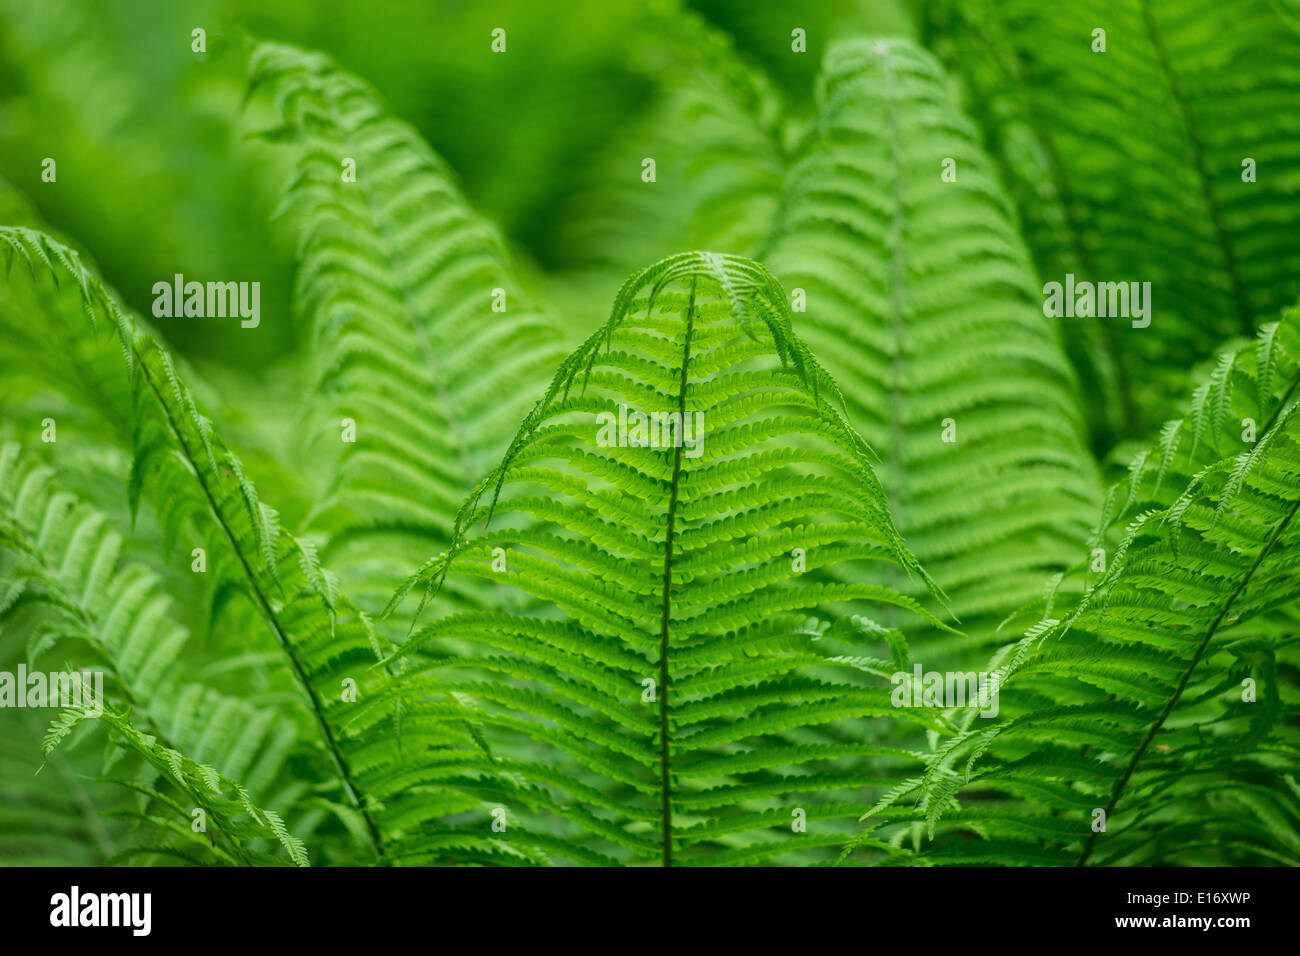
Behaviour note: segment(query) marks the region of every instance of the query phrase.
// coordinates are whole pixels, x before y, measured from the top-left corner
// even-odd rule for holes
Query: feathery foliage
[[[349,602],[319,563],[310,544],[282,533],[275,510],[261,501],[237,457],[226,448],[178,376],[168,353],[150,336],[138,333],[133,320],[111,293],[83,266],[77,253],[45,235],[26,228],[0,228],[9,266],[18,259],[34,273],[42,265],[57,282],[61,274],[81,291],[87,316],[108,318],[118,336],[135,394],[135,446],[128,491],[134,502],[144,493],[168,503],[163,527],[169,539],[187,517],[202,528],[216,594],[251,601],[291,671],[319,733],[318,744],[341,789],[366,822],[373,851],[382,852],[379,832],[358,790],[320,688],[346,679],[368,683],[375,679],[366,664],[381,654],[380,640],[365,614]],[[139,640],[160,640],[159,632],[153,630]]]
[[[346,443],[309,525],[330,533],[325,555],[361,588],[375,578],[350,573],[355,564],[373,565],[377,546],[391,559],[372,572],[387,584],[422,551],[446,545],[457,506],[504,440],[559,357],[559,329],[525,302],[495,232],[466,208],[445,165],[409,126],[384,114],[373,91],[322,56],[275,44],[261,44],[251,53],[249,93],[271,88],[283,124],[260,135],[297,146],[299,157],[281,209],[301,220],[295,308],[311,325],[317,372],[306,453],[330,455],[343,421],[362,422],[358,440]],[[403,535],[416,538],[416,549],[404,548]]]
[[[1176,408],[1184,367],[1207,357],[1213,344],[1234,333],[1248,336],[1300,296],[1300,256],[1294,239],[1300,199],[1300,120],[1293,106],[1300,95],[1300,33],[1286,22],[1285,4],[1256,0],[1225,5],[1196,0],[1087,0],[1071,4],[937,0],[923,5],[922,34],[968,85],[970,109],[983,121],[986,139],[1005,170],[1044,280],[1062,281],[1067,271],[1089,281],[1149,280],[1161,333],[1150,336],[1116,321],[1068,325],[1071,347],[1094,399],[1095,429],[1103,446],[1146,430]]]
[[[884,586],[820,580],[820,570],[843,562],[887,563],[924,578],[893,526],[864,443],[833,408],[839,390],[793,332],[783,291],[767,272],[748,260],[693,252],[669,258],[631,277],[616,297],[609,321],[564,363],[497,468],[465,504],[452,548],[407,583],[431,591],[456,574],[494,578],[543,605],[542,611],[452,614],[421,629],[403,647],[481,716],[481,722],[532,742],[497,746],[479,762],[521,782],[515,801],[549,812],[598,841],[600,860],[620,853],[664,862],[753,862],[842,842],[842,830],[824,825],[815,837],[778,836],[798,809],[823,825],[842,819],[854,806],[831,797],[876,781],[843,759],[878,752],[864,740],[806,744],[808,728],[891,712],[887,691],[866,684],[849,653],[906,646],[900,631],[887,631],[868,616],[887,604],[925,616],[911,599]],[[790,554],[807,552],[808,582]]]
[[[798,14],[770,0],[484,3],[442,13],[406,0],[380,6],[208,0],[190,9],[138,0],[0,0],[0,693],[0,863],[52,865],[1300,865],[1298,574],[1300,336],[1297,184],[1298,22],[1274,1],[1124,0],[1046,6],[1026,0],[828,0]],[[1051,314],[1047,282],[1149,283],[1149,322]]]
[[[989,725],[967,713],[963,732],[934,748],[923,774],[900,786],[867,817],[874,840],[887,828],[935,840],[918,852],[927,863],[1146,865],[1159,861],[1220,865],[1300,863],[1300,795],[1295,774],[1300,745],[1295,722],[1300,699],[1284,676],[1298,664],[1293,602],[1300,591],[1295,549],[1300,540],[1300,430],[1296,413],[1300,380],[1300,311],[1291,311],[1279,322],[1265,325],[1256,343],[1223,354],[1210,378],[1195,390],[1187,416],[1166,424],[1157,442],[1137,455],[1128,478],[1112,487],[1096,533],[1095,549],[1071,571],[1088,585],[1078,603],[1062,606],[1049,597],[1042,622],[990,662],[1001,681],[1001,716]]]
[[[973,640],[987,642],[989,629],[1041,591],[1043,578],[1069,563],[1085,537],[1098,497],[1096,471],[1083,442],[1078,394],[1053,329],[1034,305],[1033,277],[1004,195],[967,122],[951,107],[941,71],[930,55],[906,41],[856,41],[831,48],[818,87],[819,112],[788,175],[777,231],[764,257],[786,286],[805,296],[804,335],[843,386],[852,420],[882,454],[881,475],[894,519],[918,558],[952,597],[953,610]],[[941,180],[942,163],[956,161],[957,181]]]
[[[179,662],[189,634],[170,614],[171,600],[154,573],[140,565],[121,562],[122,539],[106,515],[53,484],[51,469],[26,462],[19,446],[12,443],[0,447],[0,549],[6,557],[8,590],[0,620],[24,619],[14,630],[30,635],[24,654],[29,665],[44,657],[57,657],[63,640],[82,641],[117,681],[110,692],[182,748],[226,773],[245,780],[252,791],[259,793],[274,776],[296,734],[278,715],[185,679]]]

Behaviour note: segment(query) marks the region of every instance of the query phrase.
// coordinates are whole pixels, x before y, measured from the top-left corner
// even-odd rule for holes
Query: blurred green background
[[[1186,369],[1201,367],[1230,335],[1248,335],[1300,296],[1300,245],[1287,239],[1300,191],[1299,111],[1278,110],[1300,83],[1298,0],[1256,0],[1233,11],[1114,0],[1050,7],[986,0],[826,0],[795,6],[781,0],[339,0],[0,0],[0,175],[31,200],[43,220],[88,255],[127,303],[149,318],[153,283],[179,273],[196,280],[260,281],[263,321],[255,333],[230,336],[222,321],[157,321],[158,330],[221,396],[254,386],[271,402],[303,392],[292,357],[310,324],[290,314],[296,228],[274,214],[294,166],[294,155],[251,135],[274,125],[264,98],[245,103],[247,42],[252,36],[325,52],[376,89],[392,114],[410,123],[451,167],[472,208],[503,231],[528,298],[560,321],[572,348],[603,319],[614,291],[628,274],[671,253],[700,248],[762,258],[775,221],[786,168],[813,121],[818,74],[827,45],[837,37],[903,35],[920,42],[944,64],[953,95],[995,162],[1040,280],[1083,271],[1113,278],[1139,271],[1159,288],[1160,329],[1136,337],[1092,323],[1062,323],[1061,334],[1083,398],[1093,451],[1112,476],[1121,472],[1134,446],[1181,406]],[[1107,65],[1061,59],[1105,21],[1116,45]],[[249,445],[275,444],[287,421],[242,421],[227,424],[270,430]],[[1242,184],[1239,165],[1247,153],[1264,164],[1259,183]],[[660,189],[641,188],[642,158],[654,157]],[[40,182],[44,158],[58,161],[58,186]],[[507,30],[506,55],[490,50],[496,28]],[[192,52],[194,29],[206,30],[206,53]],[[806,35],[806,50],[791,50],[795,27]]]
[[[674,86],[705,53],[697,48],[700,27],[772,78],[774,99],[796,116],[810,105],[825,40],[841,26],[876,32],[909,32],[910,19],[900,2],[833,0],[794,12],[781,3],[699,0],[689,26],[664,30],[686,8],[674,2],[391,0],[186,0],[1,0],[0,5],[0,173],[31,199],[43,218],[88,252],[127,303],[149,317],[152,283],[180,272],[190,277],[262,281],[262,322],[257,335],[228,336],[218,322],[160,322],[160,332],[209,375],[213,364],[255,368],[294,350],[300,330],[288,319],[294,253],[287,229],[268,225],[292,160],[246,135],[266,124],[244,106],[246,39],[250,34],[322,50],[374,85],[395,113],[413,124],[456,171],[471,204],[502,228],[527,278],[566,304],[577,334],[589,329],[626,272],[680,248],[668,229],[650,227],[640,243],[604,243],[609,191],[638,175],[642,156],[656,157],[661,183],[686,163],[669,123],[656,122]],[[507,30],[507,56],[490,55],[490,35],[497,26]],[[44,157],[57,160],[57,189],[39,181]],[[807,30],[807,54],[791,53],[792,27]],[[191,31],[206,30],[206,54],[191,51]],[[659,225],[672,222],[673,210],[658,209]]]

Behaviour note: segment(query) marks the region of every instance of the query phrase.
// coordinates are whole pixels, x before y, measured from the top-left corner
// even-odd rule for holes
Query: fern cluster
[[[780,4],[652,3],[588,16],[594,37],[560,36],[533,10],[495,36],[467,12],[461,100],[440,87],[427,114],[414,107],[443,75],[403,50],[377,57],[355,36],[334,37],[340,58],[236,30],[324,42],[294,6],[222,3],[188,72],[184,126],[222,134],[174,148],[175,169],[142,158],[170,224],[129,253],[62,191],[116,213],[135,169],[105,161],[110,142],[151,157],[168,125],[147,103],[144,80],[86,41],[104,24],[72,5],[0,0],[0,63],[27,83],[1,105],[57,176],[0,163],[0,376],[0,673],[62,673],[80,689],[74,704],[0,707],[0,861],[11,864],[364,865],[1292,865],[1300,863],[1300,416],[1300,297],[1297,25],[1281,4],[1159,0],[1056,5],[976,0],[825,6],[795,25]],[[140,275],[258,267],[267,278],[259,329],[150,315]],[[1153,322],[1049,316],[1044,285],[1070,273],[1085,281],[1150,281]],[[514,125],[517,162],[490,151],[484,102]],[[229,243],[251,215],[258,235],[237,252],[208,248],[207,222]],[[77,84],[102,86],[117,112],[98,110]],[[42,134],[30,117],[58,106],[64,119]],[[339,62],[368,64],[385,97]]]

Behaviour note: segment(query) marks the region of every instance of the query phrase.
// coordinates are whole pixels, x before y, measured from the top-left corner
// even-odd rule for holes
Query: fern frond
[[[1293,780],[1300,739],[1295,727],[1300,700],[1279,671],[1297,666],[1293,605],[1300,592],[1294,556],[1300,541],[1300,433],[1296,389],[1300,382],[1300,311],[1262,329],[1259,344],[1226,353],[1206,383],[1195,390],[1190,412],[1164,430],[1154,449],[1137,457],[1131,477],[1111,492],[1127,504],[1103,512],[1101,563],[1095,556],[1081,566],[1089,589],[1062,620],[1026,636],[1011,663],[1002,667],[1001,714],[992,726],[972,727],[934,752],[926,778],[915,781],[912,793],[943,804],[925,818],[938,839],[922,853],[926,861],[1146,865],[1158,863],[1300,864],[1300,798]],[[921,800],[912,800],[895,822],[921,816]],[[1029,831],[1042,842],[1025,843]]]
[[[927,5],[922,35],[967,83],[969,108],[978,119],[1016,197],[1042,279],[1062,281],[1067,271],[1089,281],[1150,281],[1152,293],[1151,328],[1137,330],[1112,320],[1068,320],[1067,334],[1101,371],[1091,392],[1109,411],[1103,447],[1126,435],[1141,435],[1177,404],[1183,370],[1206,356],[1209,346],[1230,334],[1252,335],[1258,325],[1300,296],[1300,258],[1294,240],[1294,223],[1299,216],[1300,122],[1291,106],[1300,94],[1300,36],[1285,26],[1280,5],[1267,0],[1248,0],[1228,6],[1200,0],[1095,0],[1066,4],[942,0]],[[1094,50],[1104,29],[1105,52]]]
[[[1014,216],[970,125],[951,104],[944,76],[933,57],[906,40],[845,41],[830,48],[819,84],[819,111],[787,179],[778,230],[764,259],[787,287],[806,297],[806,314],[795,314],[796,323],[845,391],[849,418],[881,453],[880,479],[890,497],[890,511],[917,556],[952,599],[953,611],[974,643],[988,644],[993,626],[1040,593],[1043,576],[1072,562],[1095,514],[1099,478],[1085,447],[1076,385],[1052,326],[1036,306],[1034,275],[1015,230]],[[942,178],[947,161],[955,162],[956,181]],[[883,583],[904,584],[885,567]]]
[[[497,231],[469,210],[448,168],[410,126],[386,114],[375,91],[325,57],[280,44],[260,43],[251,53],[249,94],[269,90],[282,123],[272,136],[297,148],[299,160],[281,206],[300,225],[295,309],[311,328],[319,401],[311,404],[309,453],[326,457],[332,477],[310,525],[332,536],[324,555],[356,598],[391,591],[391,581],[430,551],[446,547],[457,506],[497,455],[562,353],[560,328],[526,300]],[[355,441],[339,441],[343,419],[354,422]],[[375,550],[389,556],[376,566]]]
[[[839,842],[854,789],[881,784],[887,773],[863,770],[861,759],[880,754],[879,744],[856,733],[835,739],[834,726],[868,717],[898,716],[940,731],[945,725],[934,712],[894,710],[888,690],[854,663],[861,650],[883,640],[866,611],[892,605],[942,628],[913,598],[877,584],[836,581],[819,572],[842,562],[886,563],[928,582],[894,527],[865,444],[835,409],[839,390],[792,329],[784,292],[768,272],[751,261],[706,252],[671,257],[634,275],[618,293],[608,322],[564,363],[503,458],[462,508],[452,548],[419,571],[394,598],[394,605],[415,587],[430,593],[458,575],[492,580],[540,605],[533,611],[448,615],[420,629],[399,651],[468,702],[485,731],[494,757],[466,755],[455,769],[485,775],[511,822],[499,838],[478,822],[475,839],[510,844],[561,828],[568,845],[618,860],[689,863],[760,862],[792,854],[813,857]],[[672,414],[686,426],[662,442],[618,435],[620,414]],[[429,718],[417,703],[409,719]]]
[[[212,573],[249,598],[279,647],[310,709],[328,758],[349,799],[364,810],[375,849],[382,841],[342,752],[321,688],[330,685],[332,695],[346,676],[364,687],[376,679],[368,667],[376,658],[375,636],[356,609],[344,604],[347,614],[335,614],[332,604],[341,599],[319,594],[303,570],[303,551],[292,536],[280,533],[274,511],[264,506],[233,453],[225,447],[177,374],[170,357],[151,337],[137,334],[130,316],[94,275],[81,264],[78,254],[44,235],[28,229],[5,227],[0,228],[0,246],[34,271],[40,263],[55,277],[64,269],[84,292],[88,310],[109,317],[119,336],[136,391],[135,456],[129,489],[134,502],[148,486],[155,501],[164,502],[170,515],[191,517],[204,529]]]
[[[227,865],[283,865],[283,859],[249,848],[252,841],[269,840],[279,844],[294,865],[309,866],[305,845],[290,833],[278,813],[255,806],[246,790],[220,772],[160,743],[155,736],[138,731],[124,715],[112,712],[103,699],[93,699],[83,705],[66,708],[47,733],[43,750],[49,756],[80,723],[95,719],[108,726],[121,745],[145,759],[159,775],[186,798],[189,807],[150,787],[137,787],[145,797],[172,812],[165,818],[145,811],[134,815],[189,842],[189,850],[159,844],[143,852],[158,853],[170,848],[187,859],[210,855]]]
[[[56,486],[51,469],[26,461],[18,444],[0,445],[0,553],[13,558],[3,564],[3,576],[12,596],[0,609],[0,623],[13,638],[27,637],[25,656],[29,665],[60,650],[63,639],[83,642],[93,650],[95,664],[117,681],[111,691],[171,744],[239,780],[257,794],[271,782],[297,736],[295,726],[281,715],[189,680],[179,660],[190,634],[174,617],[170,600],[155,575],[142,566],[120,561],[122,539],[105,515]]]
[[[317,732],[325,779],[334,779],[350,809],[332,810],[354,833],[361,832],[370,855],[382,857],[387,840],[401,836],[403,815],[415,811],[432,819],[464,810],[467,799],[443,780],[442,767],[463,751],[481,754],[469,709],[436,686],[423,686],[416,698],[439,715],[438,720],[407,719],[410,679],[393,669],[375,667],[376,660],[391,649],[365,614],[334,584],[311,546],[280,528],[276,512],[261,501],[253,483],[179,377],[168,353],[151,337],[137,333],[131,317],[75,253],[39,232],[0,226],[0,244],[37,271],[36,263],[71,272],[95,313],[111,316],[123,344],[136,385],[135,459],[129,488],[134,500],[146,494],[170,514],[187,516],[206,536],[210,572],[234,594],[252,604],[302,694],[305,709]],[[396,795],[405,802],[386,805]]]

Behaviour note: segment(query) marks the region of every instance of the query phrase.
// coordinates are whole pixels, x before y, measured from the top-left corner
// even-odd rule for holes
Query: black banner
[[[390,933],[416,933],[435,941],[473,925],[507,937],[527,935],[539,945],[547,935],[593,936],[605,927],[651,933],[658,899],[669,898],[710,936],[766,941],[776,925],[815,927],[815,932],[861,936],[904,930],[925,946],[966,946],[988,940],[1081,939],[1140,939],[1146,944],[1200,937],[1228,945],[1256,934],[1272,939],[1294,925],[1295,871],[1286,869],[1122,869],[1036,870],[976,869],[730,870],[724,874],[694,869],[620,871],[476,869],[0,869],[0,916],[7,934],[113,940],[115,945],[200,938],[371,944]]]

